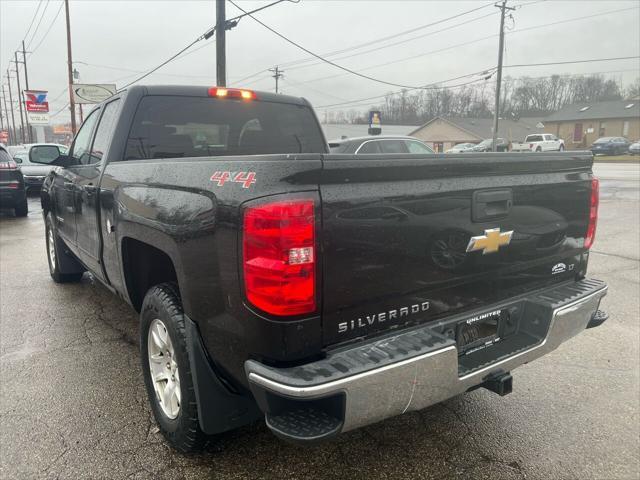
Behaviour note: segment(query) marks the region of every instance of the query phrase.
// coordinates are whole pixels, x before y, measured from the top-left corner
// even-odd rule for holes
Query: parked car
[[[629,146],[628,153],[632,155],[640,155],[640,139],[634,142]]]
[[[512,147],[511,150],[517,152],[530,151],[534,152],[555,151],[562,151],[565,149],[564,140],[559,138],[552,134],[531,134],[526,137],[523,143],[512,143]]]
[[[13,208],[14,212],[17,217],[25,217],[28,213],[28,206],[25,185],[22,172],[5,147],[0,147],[0,208]]]
[[[461,143],[456,145],[450,149],[445,152],[448,153],[460,153],[468,151],[470,151],[477,144],[471,143]]]
[[[603,137],[596,140],[591,146],[591,150],[594,155],[600,154],[609,155],[616,155],[625,154],[629,151],[630,143],[625,137]]]
[[[62,155],[66,154],[68,150],[66,146],[58,144],[45,143],[23,144],[20,150],[15,150],[13,157],[16,163],[20,165],[22,172],[24,176],[25,184],[28,190],[40,189],[45,177],[53,167],[44,164],[46,164]],[[29,158],[35,153],[38,158]],[[35,146],[44,147],[33,150]]]
[[[481,142],[465,152],[492,152],[493,150],[492,146],[494,141],[491,139],[486,139]],[[509,142],[502,138],[497,138],[497,152],[505,152],[509,151]]]
[[[418,139],[406,136],[381,136],[368,136],[334,140],[330,141],[329,145],[331,153],[357,154],[391,154],[414,153],[429,154],[435,153],[430,147]]]
[[[597,221],[598,180],[592,176],[592,154],[550,154],[548,163],[531,156],[472,154],[435,157],[418,142],[412,146],[422,154],[406,155],[415,140],[374,138],[346,142],[351,152],[372,142],[380,154],[372,158],[357,154],[331,154],[316,115],[307,100],[262,91],[174,86],[133,86],[110,97],[85,118],[68,154],[55,160],[41,192],[49,273],[55,282],[77,281],[87,271],[139,311],[141,365],[148,398],[159,429],[172,446],[182,451],[196,450],[206,442],[206,434],[222,433],[263,417],[269,430],[289,441],[309,444],[407,412],[418,410],[479,387],[504,395],[512,391],[512,370],[550,352],[574,336],[607,320],[598,307],[608,288],[602,281],[585,278]],[[197,143],[216,146],[214,150],[196,149]],[[537,386],[547,392],[551,379]],[[389,141],[395,153],[383,153]]]

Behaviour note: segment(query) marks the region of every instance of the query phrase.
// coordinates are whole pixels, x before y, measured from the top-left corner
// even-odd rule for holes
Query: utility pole
[[[503,0],[501,4],[495,4],[495,6],[501,9],[501,16],[499,38],[499,43],[498,62],[496,86],[495,105],[493,128],[492,151],[497,151],[498,124],[499,120],[500,98],[500,94],[502,74],[502,70],[504,46],[504,28],[505,12],[508,10],[515,10],[515,7],[506,7],[507,0]]]
[[[26,56],[26,52],[24,40],[22,42],[22,48],[23,60],[22,62],[24,66],[25,84],[25,90],[29,90],[28,74],[27,67]],[[32,144],[33,142],[33,130],[31,125],[29,123],[28,127],[29,139]],[[25,106],[25,112],[26,110],[26,104]],[[24,101],[24,95],[22,98],[23,98]],[[28,124],[28,120],[27,118],[27,122]]]
[[[7,79],[9,94],[9,102],[12,124],[12,132],[13,130],[12,138],[13,144],[17,144],[17,134],[15,125],[14,110],[13,106],[11,89],[10,82],[9,73],[9,69],[7,69]],[[4,95],[4,85],[3,87],[3,97]],[[6,96],[4,101],[6,102]],[[5,105],[5,111],[6,109],[6,104]]]
[[[279,79],[283,77],[284,75],[284,71],[280,70],[278,65],[274,68],[268,70],[273,73],[275,74],[272,76],[275,80],[275,93],[279,93]]]
[[[24,121],[23,114],[23,105],[22,98],[23,96],[20,85],[17,51],[14,52],[15,56],[15,70],[17,83],[18,93],[18,102],[20,117],[21,124],[21,128],[22,144],[27,143],[26,140]]]
[[[71,44],[70,18],[69,11],[69,4],[68,0],[64,0],[65,4],[66,23],[67,41],[68,67],[69,109],[70,109],[72,135],[75,136],[76,130],[75,105],[73,95],[72,51]]]
[[[7,129],[9,132],[11,141],[9,143],[14,139],[15,132],[15,128],[12,129],[11,125],[9,122],[9,110],[7,106],[7,98],[4,89],[4,83],[1,87],[4,106],[4,109],[6,117]]]
[[[216,61],[217,85],[224,87],[226,86],[226,25],[225,0],[216,0]]]
[[[0,130],[4,130],[4,115],[2,107],[2,105],[0,102]]]

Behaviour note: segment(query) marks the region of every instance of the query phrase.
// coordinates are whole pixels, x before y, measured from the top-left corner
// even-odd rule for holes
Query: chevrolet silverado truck
[[[331,154],[311,105],[305,99],[240,89],[166,86],[136,86],[120,92],[96,107],[85,119],[67,155],[57,157],[41,191],[49,269],[54,282],[77,281],[86,271],[139,312],[141,363],[150,404],[161,431],[172,446],[184,452],[199,449],[209,434],[218,434],[262,418],[278,437],[300,443],[318,441],[482,387],[503,395],[512,391],[512,370],[550,352],[572,337],[606,320],[598,305],[608,289],[603,282],[587,277],[587,263],[595,235],[598,204],[598,181],[593,176],[590,152],[526,154]]]

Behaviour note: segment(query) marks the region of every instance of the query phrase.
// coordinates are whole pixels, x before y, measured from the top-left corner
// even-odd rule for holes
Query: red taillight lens
[[[256,95],[254,91],[250,90],[238,89],[233,89],[221,87],[212,87],[208,89],[208,95],[213,97],[222,98],[237,98],[245,100],[252,100],[256,99]]]
[[[594,243],[597,223],[599,200],[599,181],[597,178],[593,178],[591,184],[590,206],[589,213],[589,221],[585,238],[584,248],[590,249]]]
[[[12,160],[8,160],[10,161],[0,162],[0,170],[15,170],[18,168],[16,163]]]
[[[316,266],[315,243],[315,205],[312,199],[293,199],[277,201],[249,207],[244,210],[242,241],[243,245],[243,271],[246,296],[250,303],[267,313],[280,316],[308,314],[316,311]]]

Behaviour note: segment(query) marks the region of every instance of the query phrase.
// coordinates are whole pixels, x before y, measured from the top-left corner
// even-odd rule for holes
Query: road
[[[277,440],[260,422],[212,441],[204,453],[185,457],[169,449],[156,429],[147,404],[139,362],[136,313],[86,275],[81,284],[57,285],[49,279],[44,243],[44,230],[37,196],[30,198],[30,215],[23,220],[0,214],[0,478],[23,479],[41,478],[228,479],[251,478],[288,479],[466,478],[517,479],[640,479],[639,402],[640,389],[639,360],[640,171],[637,165],[603,165],[594,168],[602,181],[602,198],[597,238],[591,257],[590,275],[607,281],[611,289],[603,304],[612,317],[602,327],[585,332],[550,355],[514,371],[514,393],[502,398],[482,389],[416,413],[412,413],[348,433],[329,443],[303,449]]]

